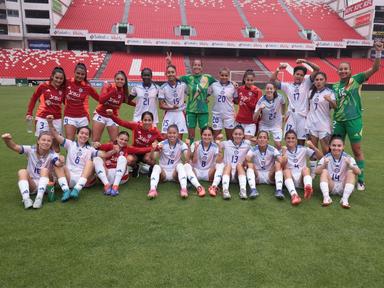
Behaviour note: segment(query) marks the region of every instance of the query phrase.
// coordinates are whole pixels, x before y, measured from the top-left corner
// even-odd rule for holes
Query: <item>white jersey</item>
[[[141,121],[141,117],[144,112],[148,111],[152,113],[154,118],[154,124],[158,123],[157,101],[158,93],[158,86],[152,83],[150,87],[143,86],[143,84],[133,87],[130,93],[131,95],[136,97],[136,105],[134,113],[133,121],[137,122]]]
[[[181,140],[177,140],[175,145],[171,146],[168,141],[169,140],[165,140],[159,143],[162,145],[162,150],[161,150],[159,163],[160,167],[166,170],[173,170],[176,168],[177,164],[181,163],[181,157],[184,151],[188,150],[188,146],[183,142]]]
[[[165,83],[160,87],[159,92],[158,98],[159,100],[163,100],[165,101],[167,105],[171,106],[178,105],[178,108],[174,110],[169,110],[166,112],[183,111],[185,108],[185,98],[187,91],[187,85],[181,81],[177,81],[175,86],[173,86],[168,82]]]
[[[38,180],[41,176],[40,177],[41,169],[44,168],[51,169],[56,161],[59,159],[59,155],[52,150],[51,150],[44,156],[39,156],[37,153],[37,148],[35,145],[31,146],[27,145],[21,145],[21,149],[20,154],[24,154],[27,155],[28,159],[27,170],[30,177],[35,180]]]
[[[315,93],[311,100],[309,98],[309,104],[310,106],[306,121],[306,128],[311,131],[325,131],[331,134],[331,120],[330,109],[331,111],[330,103],[324,99],[324,96],[329,95],[334,102],[336,99],[334,92],[328,88],[324,88],[324,89]],[[309,96],[310,98],[310,93]]]
[[[295,150],[291,152],[288,148],[286,152],[287,159],[288,157],[287,168],[297,172],[301,172],[304,167],[306,167],[306,159],[312,157],[315,153],[315,151],[308,147],[297,145]]]
[[[306,116],[308,112],[308,100],[307,102],[309,90],[311,89],[312,83],[309,75],[304,77],[303,83],[299,84],[289,83],[285,82],[281,82],[281,90],[285,92],[289,101],[288,112],[298,113],[302,115],[302,116]]]
[[[243,140],[239,145],[235,144],[232,140],[226,140],[228,141],[223,141],[221,144],[224,150],[224,164],[231,164],[232,168],[235,168],[237,164],[242,163],[243,163],[248,152],[250,148],[250,142],[247,140]]]
[[[274,167],[276,158],[281,155],[279,151],[274,147],[270,145],[267,145],[266,150],[265,152],[260,151],[260,149],[258,145],[257,145],[253,147],[248,151],[247,156],[251,158],[256,170],[261,171],[270,171]]]
[[[81,175],[82,172],[85,166],[87,161],[92,159],[98,155],[98,151],[90,145],[80,146],[77,141],[72,141],[68,139],[64,139],[64,141],[61,145],[67,150],[66,165],[69,171],[77,175]]]
[[[214,102],[212,110],[213,113],[229,116],[233,116],[235,114],[234,105],[234,100],[238,98],[237,90],[231,82],[226,83],[228,84],[223,84],[219,82],[214,82],[209,88],[208,93],[214,97]]]
[[[318,167],[319,166],[323,165],[325,159],[327,158],[329,161],[327,168],[329,174],[334,182],[344,183],[346,179],[347,175],[347,171],[350,169],[348,165],[345,160],[349,159],[351,166],[357,166],[355,159],[346,153],[344,151],[339,159],[335,159],[332,155],[331,153],[326,154],[318,163]]]
[[[219,148],[217,144],[212,142],[209,145],[207,149],[205,149],[203,144],[200,140],[197,149],[197,151],[194,151],[195,147],[195,145],[191,145],[191,152],[194,153],[198,153],[197,156],[197,161],[196,163],[192,163],[194,168],[198,169],[199,170],[208,170],[213,167],[215,166],[216,162],[217,155],[219,154]]]
[[[276,128],[280,128],[281,130],[282,124],[282,107],[285,103],[285,101],[284,97],[280,94],[278,94],[278,96],[270,101],[270,100],[267,99],[265,95],[261,98],[259,100],[255,108],[255,111],[257,111],[263,103],[265,105],[265,109],[262,109],[260,122],[259,123],[261,129],[259,130],[263,130],[262,127],[269,128],[267,129]]]

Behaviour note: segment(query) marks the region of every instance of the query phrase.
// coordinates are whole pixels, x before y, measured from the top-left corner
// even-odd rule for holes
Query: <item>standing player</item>
[[[74,140],[77,128],[81,127],[88,126],[89,122],[89,107],[88,102],[90,96],[97,101],[99,101],[99,95],[95,90],[90,84],[87,79],[87,71],[86,66],[82,63],[78,63],[75,68],[75,77],[69,81],[67,81],[67,87],[65,103],[64,114],[64,126],[66,138],[70,140]]]
[[[256,106],[255,111],[253,118],[256,121],[260,116],[259,127],[259,131],[265,131],[268,133],[272,133],[275,145],[278,150],[281,150],[282,132],[282,122],[283,114],[285,114],[285,101],[282,95],[277,93],[276,88],[273,83],[267,83],[265,89],[265,95],[258,101]]]
[[[210,86],[208,91],[209,95],[214,96],[214,102],[212,110],[212,126],[214,133],[213,135],[215,140],[223,128],[225,129],[226,137],[227,140],[231,139],[233,129],[235,126],[235,115],[234,102],[237,102],[237,90],[233,84],[229,80],[229,76],[230,72],[228,68],[222,68],[219,72],[219,81],[215,82]]]
[[[168,78],[168,82],[164,83],[159,90],[159,108],[165,110],[164,118],[162,125],[162,133],[164,138],[166,135],[168,126],[174,124],[178,126],[180,134],[179,135],[180,139],[182,139],[182,134],[188,133],[186,123],[184,112],[185,108],[185,100],[184,100],[187,90],[187,85],[176,78],[176,67],[173,65],[169,65],[166,70],[166,74]]]
[[[300,65],[294,68],[294,83],[280,82],[277,78],[280,71],[288,66],[285,64],[281,64],[271,76],[271,81],[274,82],[277,88],[282,90],[287,96],[289,103],[285,121],[285,132],[292,130],[297,133],[298,141],[299,145],[304,145],[307,134],[305,127],[305,121],[308,111],[308,93],[312,86],[312,83],[314,76],[320,69],[317,65],[304,59],[297,59],[296,63]],[[314,70],[310,76],[306,76],[307,72],[307,68],[299,64],[307,64]]]
[[[362,172],[358,177],[357,190],[361,191],[365,190],[365,179],[364,172],[365,164],[363,152],[361,148],[362,132],[363,127],[362,120],[361,90],[362,84],[366,81],[375,73],[379,70],[383,47],[383,43],[377,41],[374,46],[376,51],[375,60],[372,67],[366,71],[352,76],[350,63],[339,63],[338,72],[340,78],[340,82],[334,84],[333,89],[336,95],[336,100],[337,106],[334,112],[334,134],[341,135],[344,139],[347,134],[351,144],[352,150],[358,166]]]
[[[330,142],[330,153],[327,154],[320,160],[316,169],[316,173],[320,175],[320,188],[323,194],[323,206],[327,206],[331,204],[332,200],[329,195],[329,193],[343,196],[342,197],[340,203],[343,208],[350,208],[349,202],[349,198],[353,191],[355,186],[355,175],[359,175],[361,172],[353,158],[344,152],[344,143],[342,137],[338,136],[333,136]]]

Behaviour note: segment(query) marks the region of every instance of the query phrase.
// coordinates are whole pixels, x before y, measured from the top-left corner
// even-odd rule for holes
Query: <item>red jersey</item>
[[[74,79],[69,80],[71,81],[67,81],[67,86],[65,103],[64,116],[72,117],[77,118],[85,117],[89,118],[89,105],[88,101],[90,96],[97,101],[99,101],[99,96],[95,89],[87,82],[83,81],[81,83],[77,83]]]
[[[256,105],[258,101],[262,96],[262,92],[258,87],[254,86],[250,87],[252,88],[247,88],[246,86],[242,86],[238,88],[238,101],[239,108],[238,112],[236,116],[236,120],[238,123],[245,124],[251,124],[256,122],[254,121],[253,120],[253,116]]]
[[[130,154],[143,154],[147,153],[151,151],[151,147],[141,147],[127,146],[123,148],[122,149],[121,147],[119,152],[112,155],[112,156],[105,160],[105,164],[108,169],[111,169],[116,168],[117,164],[117,160],[119,156],[123,156],[127,157]],[[107,152],[113,150],[114,146],[114,143],[110,142],[111,143],[102,144],[98,149],[102,151],[106,151]]]
[[[110,118],[110,117],[106,112],[107,109],[112,109],[115,116],[118,116],[118,111],[121,105],[121,104],[125,102],[127,96],[125,94],[123,88],[117,88],[115,84],[111,84],[107,83],[103,86],[101,94],[99,98],[99,103],[97,107],[96,108],[96,112],[100,115],[104,117]]]
[[[29,103],[28,108],[26,115],[33,115],[33,111],[37,101],[39,98],[39,105],[35,116],[45,119],[47,115],[53,115],[54,119],[61,119],[62,115],[62,106],[64,102],[65,98],[65,89],[61,88],[56,88],[48,81],[40,84],[37,88],[31,98]]]
[[[133,134],[133,146],[140,147],[147,147],[151,146],[152,143],[156,141],[163,141],[164,139],[162,136],[160,131],[155,127],[153,127],[148,130],[144,129],[143,124],[142,122],[135,122],[125,121],[115,116],[112,116],[111,119],[117,124],[124,127],[129,129],[132,130]]]

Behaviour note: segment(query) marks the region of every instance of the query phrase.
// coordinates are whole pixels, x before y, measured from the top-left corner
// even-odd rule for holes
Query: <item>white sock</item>
[[[223,175],[222,178],[222,184],[223,190],[227,190],[229,189],[230,177],[229,175]]]
[[[254,169],[252,168],[248,168],[246,172],[247,178],[248,183],[251,189],[256,189],[256,183]]]
[[[329,187],[327,182],[320,182],[320,189],[323,195],[323,198],[324,200],[328,200],[330,198],[329,193]]]
[[[289,178],[284,181],[286,187],[291,196],[295,194],[297,194],[294,183],[292,178]]]
[[[283,188],[283,172],[280,170],[275,172],[275,181],[276,189],[278,190],[282,190]]]
[[[156,164],[153,168],[150,181],[150,189],[156,189],[159,182],[159,180],[161,172],[161,168],[160,166]]]
[[[113,184],[114,186],[118,186],[119,185],[122,178],[123,177],[127,167],[127,161],[126,157],[122,156],[119,156],[117,160],[117,164],[116,168],[115,177]]]
[[[176,170],[178,174],[178,178],[179,182],[181,188],[184,189],[187,187],[187,176],[185,171],[184,166],[182,163],[180,163],[176,165]]]
[[[68,191],[69,189],[68,183],[66,177],[60,177],[59,179],[58,177],[58,181],[60,188],[61,186],[62,191]]]
[[[215,169],[214,179],[212,185],[217,187],[220,183],[222,179],[223,171],[225,166],[224,163],[217,163],[215,166],[216,171]]]
[[[18,183],[19,189],[23,200],[29,199],[30,197],[29,184],[27,180],[19,180]]]
[[[95,170],[97,177],[101,180],[104,185],[108,185],[110,184],[107,177],[105,169],[103,159],[99,157],[95,157],[93,160],[95,168]]]
[[[246,187],[246,175],[238,175],[239,186],[241,190],[244,189],[245,191]]]
[[[78,181],[74,187],[74,189],[78,190],[76,191],[81,191],[84,187],[87,182],[87,178],[84,177],[80,177]]]
[[[307,175],[303,177],[304,186],[310,185],[311,187],[312,185],[312,177],[308,175]]]
[[[198,180],[194,172],[193,171],[192,167],[189,163],[185,163],[187,164],[184,164],[184,168],[189,181],[190,181],[192,185],[196,188],[200,186],[202,186],[201,185]]]
[[[345,186],[342,198],[343,203],[349,203],[348,201],[350,196],[352,193],[354,189],[354,185],[350,183],[346,183]]]
[[[38,182],[38,188],[37,197],[43,197],[46,189],[46,187],[49,181],[49,178],[47,177],[42,176],[42,178],[41,176]]]
[[[311,160],[309,161],[310,163],[310,174],[312,178],[315,178],[315,170],[317,166],[317,161],[315,160]]]

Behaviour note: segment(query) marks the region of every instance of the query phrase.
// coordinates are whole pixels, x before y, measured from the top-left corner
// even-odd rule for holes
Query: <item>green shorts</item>
[[[198,113],[188,112],[186,113],[187,127],[190,128],[196,128],[196,127],[197,121],[200,129],[201,129],[208,126],[209,113]]]
[[[357,143],[361,142],[362,138],[362,134],[363,128],[362,117],[351,120],[344,121],[338,122],[339,121],[334,121],[333,130],[333,134],[339,135],[343,137],[344,140],[347,134],[351,143]]]

